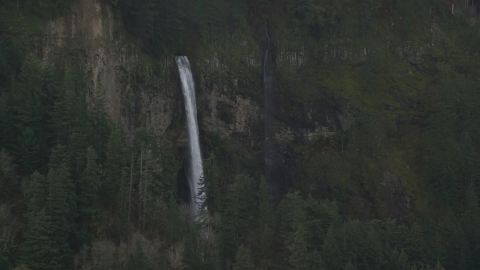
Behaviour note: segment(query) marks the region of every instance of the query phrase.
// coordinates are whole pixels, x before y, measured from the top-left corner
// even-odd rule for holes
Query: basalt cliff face
[[[376,140],[362,131],[360,123],[365,123],[365,112],[360,109],[358,96],[348,91],[361,86],[355,78],[351,82],[340,75],[332,75],[334,69],[349,62],[358,64],[369,61],[369,54],[375,55],[375,49],[337,46],[309,49],[307,43],[302,43],[302,34],[293,33],[279,26],[270,30],[272,56],[269,64],[275,78],[273,97],[273,141],[265,142],[264,61],[266,40],[264,25],[246,25],[240,27],[225,38],[196,46],[189,56],[196,84],[198,116],[201,139],[207,158],[212,149],[211,138],[219,138],[226,147],[227,162],[224,166],[233,166],[238,172],[262,176],[264,161],[260,157],[266,146],[271,147],[274,169],[273,198],[278,202],[284,193],[294,187],[321,196],[339,192],[345,183],[358,180],[354,188],[347,190],[346,211],[360,218],[391,215],[398,217],[414,209],[414,203],[407,194],[416,192],[416,188],[404,188],[403,178],[416,174],[410,170],[398,169],[379,160],[386,156],[389,163],[394,157],[386,149],[376,146],[377,140],[388,145],[385,129],[396,128],[393,118],[377,119],[368,118],[367,123],[383,127],[377,129]],[[150,133],[161,138],[168,138],[181,147],[186,143],[185,119],[179,81],[173,55],[159,59],[143,51],[137,39],[127,32],[121,19],[110,5],[97,0],[81,0],[72,7],[72,12],[46,23],[43,38],[36,45],[36,52],[43,63],[64,66],[73,61],[82,67],[88,92],[87,98],[100,97],[104,100],[106,111],[116,125],[129,132],[144,125]],[[240,158],[237,150],[242,148],[246,151]]]
[[[178,121],[182,118],[182,100],[179,91],[178,75],[174,67],[174,55],[161,59],[155,59],[144,53],[133,37],[127,33],[123,24],[111,6],[100,1],[92,0],[80,0],[72,9],[71,13],[51,21],[46,25],[43,38],[36,51],[45,64],[67,64],[72,61],[79,61],[84,70],[89,97],[98,95],[104,98],[106,110],[116,124],[127,130],[143,125],[156,136],[161,136]],[[262,140],[263,124],[263,89],[262,80],[263,50],[248,29],[241,29],[222,44],[202,48],[196,55],[192,56],[195,75],[197,81],[200,125],[208,132],[218,132],[223,138],[237,134],[257,142]],[[352,112],[347,110],[345,115],[341,112],[332,110],[328,111],[308,101],[303,105],[301,117],[305,116],[309,121],[308,126],[291,126],[288,120],[278,122],[276,137],[281,140],[310,139],[319,136],[329,136],[338,128],[349,128],[351,120]],[[303,60],[295,58],[293,53],[290,60],[281,63],[293,67]],[[323,116],[324,120],[319,122],[316,118]]]
[[[126,130],[131,130],[140,125],[145,125],[153,134],[162,135],[171,124],[173,115],[178,105],[175,101],[176,97],[172,90],[172,83],[169,77],[161,77],[155,76],[149,61],[145,60],[140,48],[133,42],[129,42],[129,38],[120,20],[114,16],[114,11],[110,6],[95,0],[82,0],[73,6],[72,12],[47,23],[39,54],[44,63],[65,65],[72,61],[78,61],[85,73],[85,80],[88,92],[88,98],[98,96],[104,99],[106,111],[115,124]],[[171,60],[161,66],[172,65]]]

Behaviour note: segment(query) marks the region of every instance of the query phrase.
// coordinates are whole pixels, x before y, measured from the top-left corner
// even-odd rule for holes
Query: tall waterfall
[[[189,182],[191,195],[191,205],[194,216],[198,214],[199,205],[203,203],[202,199],[197,197],[199,188],[200,180],[203,174],[203,170],[199,140],[199,133],[197,121],[197,116],[195,92],[195,87],[189,61],[186,56],[180,56],[175,58],[179,71],[185,103],[185,109],[187,118],[190,153],[190,166],[187,177]]]

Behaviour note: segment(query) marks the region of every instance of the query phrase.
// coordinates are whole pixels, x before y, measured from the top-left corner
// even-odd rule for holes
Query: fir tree
[[[11,141],[11,139],[9,135],[13,133],[10,123],[10,117],[7,117],[9,109],[7,98],[8,98],[6,94],[0,92],[0,148],[5,148],[9,145],[6,144]]]
[[[59,247],[53,237],[54,231],[52,225],[52,221],[51,217],[47,215],[45,209],[34,211],[27,216],[27,222],[25,231],[23,235],[23,240],[19,249],[21,263],[26,265],[29,269],[36,270],[63,269],[62,264],[58,261],[59,251]]]
[[[243,175],[237,175],[235,178],[235,183],[231,192],[229,192],[224,201],[222,229],[223,247],[222,249],[225,255],[230,258],[234,256],[234,250],[237,245],[245,241],[251,230],[250,222],[251,223],[255,215],[256,207],[256,193],[255,182],[253,178]]]
[[[407,270],[409,269],[407,257],[402,248],[401,252],[400,252],[395,248],[393,252],[392,252],[388,261],[388,269],[397,270]]]
[[[290,252],[289,261],[292,269],[304,270],[308,269],[308,262],[307,258],[308,250],[306,238],[307,236],[307,232],[302,224],[300,220],[294,222],[294,231],[290,243],[287,248]]]
[[[71,180],[69,170],[67,164],[68,159],[65,146],[59,145],[52,150],[49,165],[50,169],[48,175],[48,193],[46,205],[46,212],[51,218],[51,224],[53,232],[52,238],[59,253],[55,261],[64,267],[70,264],[72,258],[72,254],[69,243],[79,241],[73,237],[76,232],[74,220],[77,214],[76,203],[75,188]]]
[[[239,248],[236,254],[235,258],[235,262],[233,266],[233,270],[251,270],[255,269],[255,267],[252,261],[252,259],[251,252],[249,247],[246,247],[242,244]]]
[[[86,166],[82,174],[78,183],[78,210],[80,215],[79,218],[81,225],[81,229],[86,238],[85,243],[91,243],[92,239],[93,223],[98,217],[98,192],[100,183],[99,170],[97,163],[97,155],[92,146],[87,149],[86,160]]]
[[[39,169],[41,164],[40,142],[38,137],[31,128],[25,128],[22,133],[21,137],[19,138],[18,149],[17,147],[18,161],[20,165],[21,172],[25,174],[30,174]]]
[[[383,247],[381,239],[379,235],[374,228],[370,228],[369,233],[368,231],[365,241],[364,267],[371,269],[382,269],[385,262],[383,251]]]
[[[148,260],[142,246],[140,241],[141,241],[138,237],[134,237],[134,247],[132,251],[129,255],[127,262],[127,270],[147,270],[151,269],[148,264]]]
[[[220,194],[218,180],[219,175],[218,170],[215,163],[215,157],[213,154],[203,162],[204,173],[201,177],[200,181],[200,185],[198,197],[203,201],[203,205],[200,205],[200,208],[207,209],[211,212],[219,211],[220,198]]]
[[[261,178],[259,188],[257,193],[258,201],[258,210],[255,228],[252,234],[252,248],[254,257],[258,258],[259,264],[263,269],[267,269],[269,266],[274,255],[273,251],[274,249],[274,214],[272,205],[270,203],[270,199],[268,195],[266,182],[264,178]]]
[[[11,265],[7,259],[8,258],[4,257],[0,252],[0,269],[3,270],[10,270],[12,269]]]
[[[49,192],[47,199],[46,212],[51,217],[52,237],[54,244],[58,251],[58,256],[54,259],[55,263],[65,267],[70,263],[72,254],[69,245],[69,238],[73,225],[69,219],[71,214],[68,202],[69,176],[68,170],[65,165],[55,169],[50,169],[48,174]]]
[[[46,177],[42,175],[36,171],[31,175],[26,196],[28,200],[27,204],[29,209],[32,211],[37,211],[44,208],[46,206],[48,193],[48,183]]]
[[[10,67],[6,60],[4,53],[4,48],[3,44],[0,44],[0,96],[2,93],[1,89],[9,85],[10,71],[11,73]]]
[[[348,260],[347,264],[346,264],[344,269],[347,270],[355,270],[357,269],[355,265],[351,263],[353,262],[349,261]]]
[[[480,224],[480,209],[478,204],[478,200],[475,183],[473,182],[466,187],[465,196],[466,205],[465,206],[465,213],[466,219],[469,223],[474,225],[477,226]]]
[[[325,260],[326,265],[328,269],[340,269],[342,268],[344,264],[339,243],[335,237],[332,228],[330,228],[327,233],[323,243],[323,257]]]
[[[122,175],[122,168],[125,164],[125,154],[124,149],[121,138],[116,129],[111,131],[107,146],[106,159],[105,165],[106,177],[105,182],[101,184],[102,192],[108,196],[104,196],[102,201],[105,205],[116,199],[118,192],[119,188],[117,184],[120,179]]]

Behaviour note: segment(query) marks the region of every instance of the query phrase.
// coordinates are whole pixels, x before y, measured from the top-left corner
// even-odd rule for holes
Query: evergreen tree
[[[0,93],[0,148],[5,148],[9,146],[8,143],[11,142],[11,138],[9,135],[13,134],[12,127],[11,129],[10,117],[6,117],[8,116],[9,108],[7,99],[7,95],[4,93]]]
[[[193,7],[194,11],[194,23],[196,24],[196,28],[203,40],[210,40],[214,38],[225,30],[226,22],[226,14],[222,4],[222,0],[198,0]]]
[[[9,85],[10,71],[11,73],[10,67],[6,60],[4,53],[4,48],[3,44],[0,44],[0,95],[3,94],[2,91],[3,93],[2,89]]]
[[[219,211],[220,203],[220,193],[218,181],[219,176],[218,169],[215,163],[215,157],[213,153],[209,158],[203,161],[203,165],[204,173],[201,177],[200,181],[200,185],[198,197],[203,201],[203,205],[200,205],[200,208],[207,209],[211,212]]]
[[[86,166],[80,178],[78,185],[78,204],[79,219],[81,226],[81,230],[85,238],[84,242],[91,243],[94,223],[98,217],[98,192],[100,183],[99,170],[97,163],[97,155],[92,146],[87,149],[86,160]]]
[[[115,214],[118,226],[117,225],[119,235],[124,237],[124,238],[128,237],[130,231],[129,210],[130,212],[129,205],[129,178],[130,174],[127,168],[125,166],[122,170],[122,174],[121,179],[119,185],[119,191],[116,200],[116,214]]]
[[[363,259],[364,257],[364,267],[371,269],[382,269],[384,266],[385,260],[383,252],[384,248],[380,236],[372,226],[367,234],[365,241],[365,245],[364,249],[365,253]]]
[[[11,265],[7,259],[8,258],[4,257],[1,253],[0,256],[0,270],[10,270],[12,269]]]
[[[393,252],[391,254],[388,263],[388,269],[397,270],[406,270],[410,269],[408,265],[408,260],[406,255],[402,248],[401,252],[400,252],[395,248]]]
[[[185,35],[187,34],[187,23],[189,20],[185,11],[190,8],[185,1],[173,1],[163,0],[157,2],[154,17],[154,34],[150,42],[149,49],[158,55],[163,55],[168,51],[175,51],[184,46]]]
[[[49,192],[48,187],[48,183],[46,177],[42,175],[36,171],[31,175],[26,196],[28,198],[27,205],[30,211],[37,211],[44,208],[46,206],[48,193]]]
[[[344,249],[345,257],[354,265],[359,265],[359,261],[363,256],[361,252],[365,243],[364,233],[362,223],[357,220],[348,220],[343,224],[342,247],[343,251]]]
[[[347,270],[355,270],[357,269],[355,265],[353,264],[351,263],[353,262],[348,261],[347,264],[346,264],[344,269]]]
[[[8,203],[15,200],[13,199],[18,195],[16,191],[19,187],[19,183],[16,170],[17,166],[13,163],[14,159],[13,156],[8,153],[2,148],[0,151],[0,203]]]
[[[65,268],[70,263],[72,254],[69,245],[69,238],[73,225],[69,219],[70,215],[70,208],[68,203],[69,175],[68,169],[64,165],[56,169],[50,169],[48,174],[49,192],[47,199],[46,212],[51,217],[52,237],[54,244],[58,251],[58,256],[55,257],[54,262]]]
[[[234,250],[237,245],[244,242],[251,232],[251,226],[250,226],[256,211],[256,193],[255,182],[253,178],[243,175],[237,175],[235,178],[235,182],[230,193],[225,197],[222,224],[222,250],[226,258],[232,258],[234,255]]]
[[[34,211],[27,216],[27,224],[23,236],[23,240],[19,248],[20,260],[21,263],[26,265],[30,270],[47,270],[64,269],[58,260],[59,252],[59,247],[53,238],[54,231],[52,225],[52,221],[51,217],[47,215],[45,209]]]
[[[132,251],[129,255],[127,262],[127,270],[147,270],[151,269],[149,266],[147,258],[140,241],[142,241],[136,236],[134,240],[134,247]]]
[[[18,77],[18,81],[15,81],[12,87],[11,104],[11,108],[12,122],[15,126],[15,134],[10,134],[16,137],[13,147],[22,164],[20,170],[25,174],[30,174],[36,169],[41,172],[45,172],[45,165],[47,149],[43,140],[44,132],[42,124],[47,112],[43,106],[42,102],[45,98],[45,94],[42,90],[43,80],[43,72],[38,60],[34,58],[22,63],[21,71]],[[27,167],[23,168],[24,164]]]
[[[251,239],[253,253],[259,266],[263,269],[267,269],[272,264],[271,260],[274,258],[274,213],[268,194],[266,180],[262,177],[260,181],[259,189],[257,194],[258,200],[258,213],[256,219],[256,224],[252,236],[252,241]]]
[[[21,172],[25,174],[31,174],[36,170],[40,169],[41,161],[41,155],[40,144],[38,136],[34,132],[34,130],[30,128],[25,128],[22,133],[21,138],[20,136],[17,150],[18,158],[18,163],[20,164]]]
[[[162,185],[159,191],[164,197],[164,201],[167,202],[170,200],[170,197],[175,198],[177,197],[177,173],[180,168],[178,160],[176,156],[176,151],[174,146],[171,142],[166,140],[162,140],[160,144],[161,160],[162,168],[161,181]],[[209,206],[211,211],[219,211],[219,206],[220,202],[212,202]],[[213,195],[209,199],[220,201],[220,196],[215,195],[216,191],[212,191]],[[207,173],[207,177],[209,177],[208,172]],[[219,188],[217,186],[213,188]]]
[[[252,261],[252,259],[251,252],[249,247],[246,247],[242,244],[239,248],[236,254],[235,258],[235,262],[233,266],[233,270],[251,270],[255,269],[255,267]]]
[[[58,100],[54,104],[53,120],[57,135],[57,143],[61,143],[65,144],[69,143],[69,138],[72,133],[81,130],[84,122],[82,118],[87,114],[83,107],[84,98],[78,95],[73,75],[68,68],[64,75],[63,83],[60,91]]]
[[[87,133],[88,138],[90,139],[89,143],[94,147],[97,153],[99,159],[99,163],[102,164],[106,161],[107,148],[107,144],[109,143],[111,133],[113,132],[111,125],[110,119],[106,113],[105,106],[105,101],[102,97],[97,95],[93,99],[90,106],[90,111],[89,115],[91,116],[90,121],[90,129]],[[116,134],[121,138],[118,129]]]
[[[124,149],[121,138],[116,129],[113,129],[110,134],[107,145],[106,160],[105,164],[106,178],[104,183],[102,183],[102,194],[109,194],[103,197],[104,201],[103,200],[104,204],[107,204],[115,199],[118,193],[118,183],[121,177],[122,173],[122,167],[126,165],[125,158],[125,154]]]
[[[477,105],[480,103],[480,91],[478,91],[478,87],[472,77],[468,76],[463,89],[463,103],[462,110],[463,108],[464,129],[466,132],[478,135],[478,131],[480,115],[480,110]]]
[[[439,244],[441,239],[436,230],[435,221],[431,217],[429,213],[429,209],[427,207],[420,215],[420,217],[416,224],[411,228],[409,236],[409,244],[405,246],[408,248],[407,253],[411,262],[417,264],[418,267],[421,264],[435,264],[436,260],[440,257],[440,248]]]
[[[342,268],[344,264],[339,243],[335,237],[332,228],[330,228],[327,233],[325,238],[323,242],[323,257],[325,260],[326,265],[328,269],[340,269]]]
[[[51,224],[53,233],[52,237],[58,252],[55,262],[65,267],[71,262],[72,254],[69,243],[76,244],[77,240],[75,236],[76,230],[74,221],[77,214],[76,203],[75,188],[71,180],[67,163],[68,159],[65,146],[59,145],[53,149],[49,164],[50,169],[48,175],[48,193],[46,205],[46,212],[51,218]]]
[[[465,193],[465,198],[466,202],[465,213],[466,219],[469,223],[474,225],[477,226],[480,224],[480,209],[478,204],[478,200],[475,183],[472,183],[467,186]]]
[[[447,266],[452,269],[471,269],[470,266],[472,261],[472,257],[471,248],[468,243],[467,236],[462,226],[459,223],[454,229],[452,233],[451,240],[449,247],[449,258]]]
[[[289,242],[291,242],[287,247],[290,253],[289,261],[292,269],[308,269],[308,263],[307,258],[308,250],[306,238],[307,236],[307,232],[303,226],[301,221],[294,222],[294,227],[293,239]]]
[[[475,152],[475,148],[472,141],[469,133],[464,133],[462,137],[461,152],[461,163],[460,167],[462,184],[466,187],[470,182],[474,181],[480,177],[480,172],[477,168],[476,164],[478,164],[479,160],[478,154]]]

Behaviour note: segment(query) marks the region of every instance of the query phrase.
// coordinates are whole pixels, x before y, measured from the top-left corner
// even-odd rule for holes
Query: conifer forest
[[[357,270],[378,269],[407,270],[480,269],[480,0],[0,0],[0,270],[134,270],[181,269],[208,270],[299,269]]]

